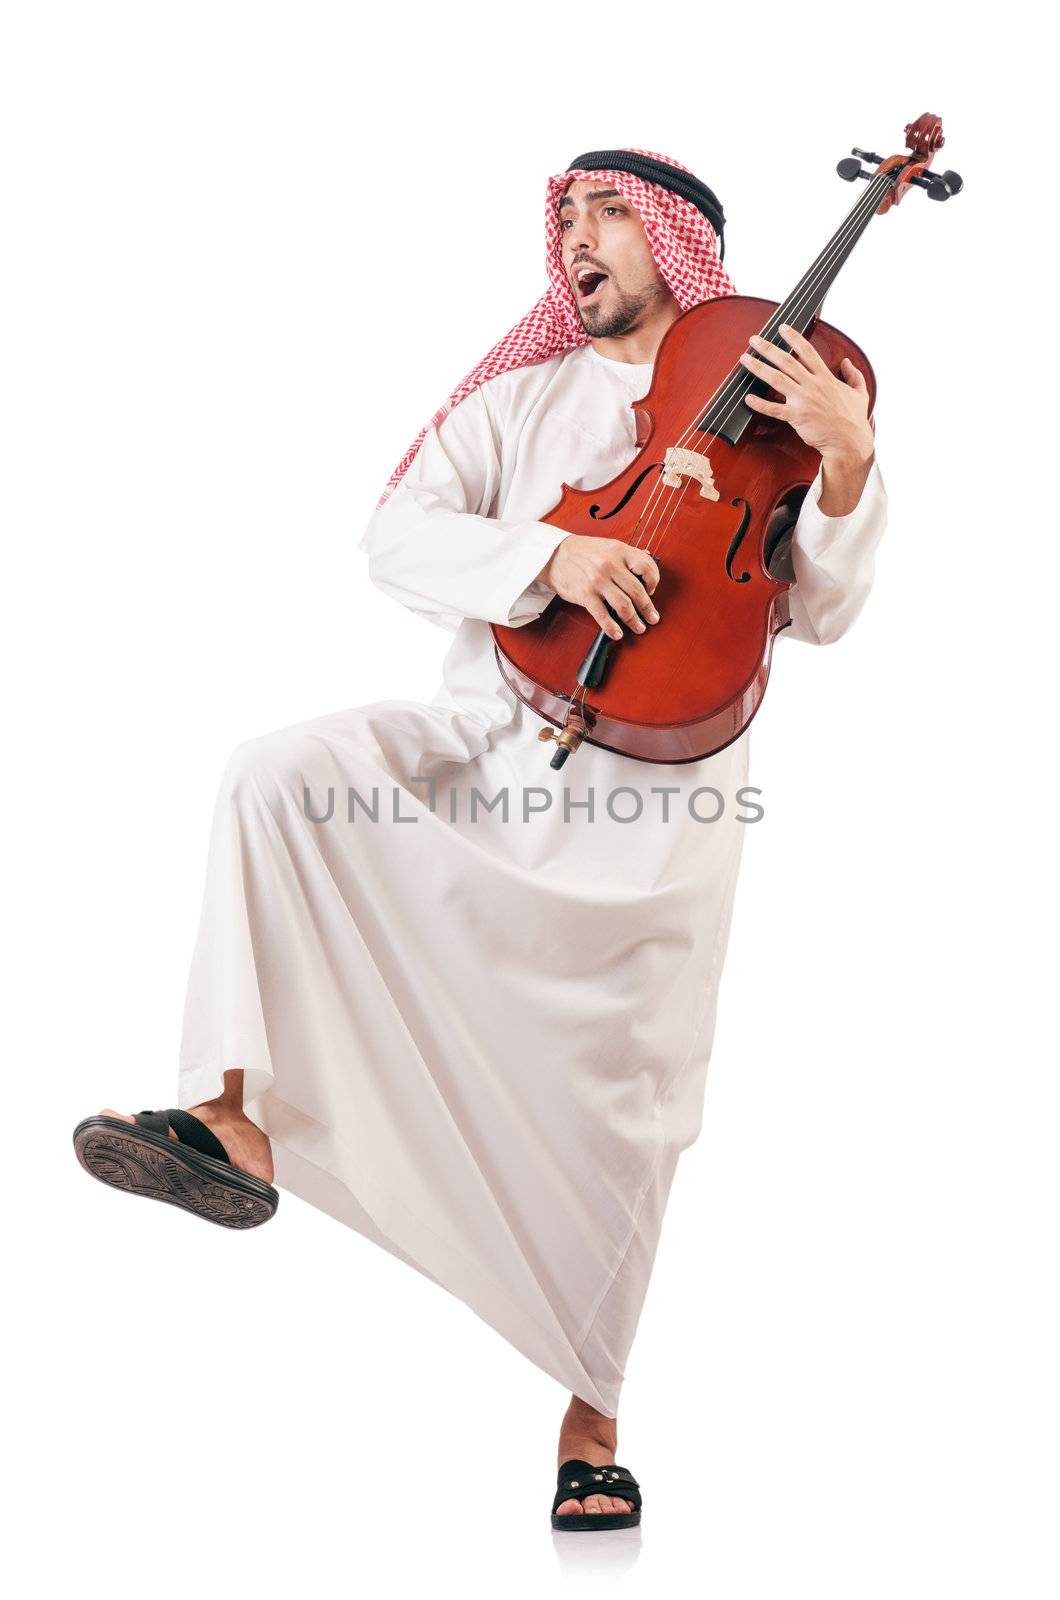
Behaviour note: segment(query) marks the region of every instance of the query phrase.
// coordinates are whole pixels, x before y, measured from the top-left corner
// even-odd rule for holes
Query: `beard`
[[[638,293],[628,293],[620,290],[613,277],[608,280],[610,293],[607,304],[583,306],[578,302],[579,315],[584,331],[595,339],[621,336],[632,329],[648,306],[667,291],[666,284],[658,283]]]

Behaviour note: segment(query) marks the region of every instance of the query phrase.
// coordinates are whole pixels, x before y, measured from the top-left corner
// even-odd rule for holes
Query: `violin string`
[[[865,196],[852,210],[835,236],[828,254],[814,262],[787,299],[795,298],[790,320],[793,327],[807,292],[814,293],[832,261],[867,213],[875,214],[892,175],[877,172],[870,181]],[[735,367],[704,405],[698,407],[694,419],[679,438],[677,448],[686,446],[703,418],[716,406],[734,402],[723,417],[719,428],[733,416],[741,400],[740,385],[744,377],[754,382],[754,375],[742,367]],[[651,539],[655,529],[648,533],[648,543],[641,544],[639,536],[642,526],[647,533],[647,523],[663,490],[661,472],[637,520],[628,543],[634,548],[642,548],[652,555]],[[654,546],[658,549],[689,487],[683,478],[678,487],[671,487],[662,510],[677,500]],[[767,338],[778,330],[780,313],[786,301],[781,303],[761,330],[761,336]],[[586,685],[580,683],[569,697],[569,706],[585,699]],[[880,176],[889,179],[874,196],[873,189]],[[732,396],[723,398],[731,385]]]
[[[872,189],[877,177],[891,174],[877,174],[862,201],[854,208],[833,240],[827,253],[816,261],[789,297],[793,309],[784,319],[794,326],[809,307],[832,263],[867,214],[877,209],[883,188],[873,196]],[[635,548],[644,548],[650,554],[659,547],[690,487],[684,476],[677,485],[665,486],[660,472],[628,542]],[[758,377],[743,366],[736,366],[704,406],[700,406],[691,424],[679,439],[675,448],[686,447],[705,415],[721,406],[730,406],[713,432],[720,432],[735,413],[745,393]],[[763,327],[759,336],[768,339],[779,330],[779,320],[786,302],[782,302]],[[658,525],[668,506],[672,508],[663,527]],[[649,527],[649,521],[657,511],[654,526]],[[665,495],[664,503],[660,508],[657,503]]]
[[[867,193],[865,199],[852,211],[833,241],[829,253],[816,261],[789,298],[794,305],[790,315],[793,325],[810,305],[835,257],[843,248],[866,214],[876,209],[878,198]],[[701,407],[691,425],[679,439],[677,449],[687,445],[703,417],[711,410],[733,402],[714,431],[719,432],[734,414],[746,391],[757,381],[757,376],[739,365],[731,373],[705,407]],[[642,544],[640,536],[633,542],[636,547],[652,550],[651,538],[656,529],[648,530],[647,522],[663,492],[661,473],[634,529],[636,535],[642,527],[649,540]],[[670,486],[662,512],[673,503],[671,513],[654,546],[656,550],[689,488],[688,482],[682,477],[678,485]],[[778,331],[783,303],[770,317],[760,333],[765,338]],[[726,397],[726,391],[731,386],[732,394]]]
[[[868,196],[847,219],[827,254],[819,259],[789,299],[792,308],[787,317],[795,327],[817,296],[823,276],[828,272],[837,254],[845,248],[853,232],[871,207],[874,212],[879,195]],[[652,553],[660,548],[664,537],[691,486],[685,477],[676,485],[669,486],[669,494],[661,506],[662,486],[661,476],[640,520],[636,544]],[[730,376],[708,408],[715,410],[732,402],[714,431],[722,432],[726,423],[735,413],[745,394],[759,378],[741,364]],[[768,339],[779,329],[782,305],[768,320],[760,335]],[[686,444],[705,414],[702,410],[688,431],[683,435],[679,446]],[[757,353],[763,361],[766,355]]]

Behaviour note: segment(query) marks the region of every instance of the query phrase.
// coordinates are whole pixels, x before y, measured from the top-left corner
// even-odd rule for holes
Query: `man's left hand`
[[[781,404],[749,393],[745,398],[750,409],[788,422],[803,441],[819,452],[822,458],[823,478],[820,508],[827,515],[841,515],[855,509],[874,457],[874,436],[868,420],[868,390],[864,375],[849,358],[842,359],[840,377],[835,376],[810,341],[788,324],[780,324],[779,331],[792,350],[788,353],[756,334],[748,342],[770,359],[744,352],[739,359],[746,369],[785,397]]]

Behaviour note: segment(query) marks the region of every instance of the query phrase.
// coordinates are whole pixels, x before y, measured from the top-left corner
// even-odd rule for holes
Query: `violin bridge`
[[[715,485],[712,468],[707,456],[687,448],[674,446],[667,449],[664,460],[661,481],[666,487],[679,488],[683,477],[695,479],[700,485],[700,496],[717,501],[721,497]]]

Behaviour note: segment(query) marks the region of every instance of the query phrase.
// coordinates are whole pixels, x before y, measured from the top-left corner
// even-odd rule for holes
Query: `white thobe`
[[[241,743],[228,761],[214,815],[201,920],[189,981],[180,1059],[179,1104],[184,1109],[222,1092],[224,1070],[243,1067],[245,1111],[272,1139],[278,1184],[334,1215],[448,1289],[567,1390],[614,1417],[677,1159],[699,1132],[716,1003],[744,831],[753,812],[737,795],[748,782],[748,734],[704,762],[646,764],[585,742],[562,770],[551,770],[541,722],[500,679],[487,623],[527,624],[554,596],[537,578],[565,531],[538,521],[558,500],[560,482],[587,489],[609,481],[636,453],[633,401],[648,390],[652,367],[609,361],[589,345],[486,381],[430,431],[411,467],[363,535],[371,579],[390,596],[455,634],[432,701],[388,700],[348,709]],[[856,510],[833,519],[819,510],[820,474],[806,495],[790,547],[792,637],[816,644],[839,638],[864,604],[886,515],[886,493],[875,463]]]

